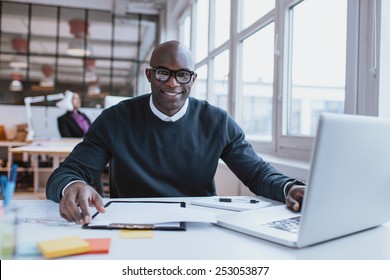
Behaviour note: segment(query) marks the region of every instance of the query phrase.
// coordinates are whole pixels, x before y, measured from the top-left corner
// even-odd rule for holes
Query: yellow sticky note
[[[153,238],[153,231],[149,230],[120,230],[119,233],[119,237],[122,238]]]
[[[83,239],[77,236],[68,237],[50,240],[38,241],[37,244],[39,251],[47,258],[56,258],[71,255],[89,252],[90,250],[90,244]]]

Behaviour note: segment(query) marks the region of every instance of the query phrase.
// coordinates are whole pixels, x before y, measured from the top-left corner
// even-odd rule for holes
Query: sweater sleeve
[[[81,180],[91,184],[94,179],[99,176],[107,164],[110,158],[110,147],[114,138],[115,132],[115,122],[112,122],[110,117],[101,117],[99,116],[92,124],[89,130],[85,136],[82,142],[78,144],[70,154],[50,176],[47,183],[46,190],[46,194],[47,198],[56,202],[59,202],[61,198],[63,188],[69,183],[73,181]],[[104,111],[101,115],[105,115]]]
[[[221,158],[233,172],[253,193],[276,200],[283,202],[285,201],[283,190],[285,184],[292,179],[277,170],[267,162],[262,159],[254,150],[250,143],[246,142],[244,133],[235,121],[229,116],[228,116],[222,129],[226,131],[221,132],[227,136],[226,140],[227,144],[224,149]]]

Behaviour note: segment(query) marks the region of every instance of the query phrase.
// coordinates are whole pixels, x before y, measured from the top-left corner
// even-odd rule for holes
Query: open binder
[[[180,220],[180,209],[186,207],[186,202],[158,201],[115,201],[110,201],[105,205],[106,211],[104,214],[98,212],[93,215],[90,223],[83,225],[83,229],[118,229],[141,230],[186,230],[186,223]]]

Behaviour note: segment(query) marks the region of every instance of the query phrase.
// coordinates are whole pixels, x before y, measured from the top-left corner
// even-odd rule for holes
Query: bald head
[[[151,85],[153,103],[159,111],[168,116],[172,116],[178,112],[184,105],[190,93],[191,88],[196,79],[197,75],[194,71],[194,65],[191,51],[183,44],[177,41],[168,41],[156,47],[152,54],[150,64],[151,68],[146,68],[145,71],[146,76]],[[191,71],[186,75],[190,75],[187,83],[181,83],[176,77],[181,69],[183,71],[178,75],[183,75],[184,70]],[[161,79],[160,75],[168,75],[167,79]],[[157,74],[157,67],[159,71]]]
[[[173,65],[177,65],[177,68],[186,68],[190,70],[194,70],[194,66],[191,52],[186,46],[181,43],[177,41],[168,41],[163,43],[156,47],[152,54],[150,64],[155,67],[158,66]]]

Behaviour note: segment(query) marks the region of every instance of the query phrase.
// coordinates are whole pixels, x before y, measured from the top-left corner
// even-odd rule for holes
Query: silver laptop
[[[304,199],[301,213],[293,213],[284,205],[219,215],[217,225],[281,244],[293,247],[303,247],[329,240],[381,225],[390,219],[390,120],[371,117],[336,114],[322,114],[319,119],[317,135],[312,155],[308,186]],[[298,229],[293,225],[299,220]]]

